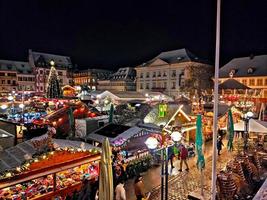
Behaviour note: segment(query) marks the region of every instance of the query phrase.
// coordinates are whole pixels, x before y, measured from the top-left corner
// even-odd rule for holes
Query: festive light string
[[[13,177],[30,169],[29,166],[30,168],[31,163],[35,163],[40,162],[40,161],[49,159],[49,157],[53,155],[58,151],[58,152],[65,151],[72,153],[83,152],[88,152],[93,155],[100,153],[101,151],[97,149],[88,149],[90,150],[80,148],[66,147],[63,148],[61,147],[57,148],[55,149],[57,150],[44,153],[42,154],[37,157],[36,157],[24,162],[22,165],[12,169],[7,170],[1,174],[0,175],[0,180],[4,179],[8,179]]]

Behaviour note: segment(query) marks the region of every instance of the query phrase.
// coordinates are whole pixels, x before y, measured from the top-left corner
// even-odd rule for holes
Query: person
[[[183,164],[184,162],[186,166],[186,171],[189,171],[189,168],[187,162],[188,155],[188,151],[186,147],[182,144],[180,146],[180,168],[179,170],[181,173]]]
[[[219,135],[218,139],[217,144],[218,155],[220,155],[220,151],[222,150],[222,146],[224,146],[223,142],[222,144],[222,139]]]
[[[126,200],[126,192],[124,186],[124,180],[122,179],[121,178],[118,182],[118,184],[115,189],[115,200]]]
[[[174,151],[174,147],[170,147],[168,151],[168,162],[170,159],[171,167],[172,168],[174,168],[173,162],[174,156],[175,158]]]
[[[83,179],[83,184],[79,195],[78,200],[89,200],[89,196],[91,189],[90,191],[90,187],[89,180],[86,178]]]
[[[144,188],[145,187],[143,181],[142,182],[143,177],[139,175],[138,175],[135,180],[134,187],[135,194],[137,199],[135,200],[142,200],[144,197],[144,199],[148,199],[149,198],[149,194],[148,196],[145,195]]]

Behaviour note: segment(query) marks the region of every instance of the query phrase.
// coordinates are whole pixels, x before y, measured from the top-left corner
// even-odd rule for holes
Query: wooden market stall
[[[0,181],[0,199],[30,199],[47,200],[58,196],[65,197],[75,191],[79,191],[82,185],[82,182],[84,178],[91,180],[98,176],[99,172],[99,168],[98,163],[100,159],[100,153],[99,149],[93,148],[89,145],[73,141],[58,140],[55,146],[55,150],[33,156],[28,155],[31,159],[26,160],[19,165],[12,165],[12,167],[3,172]],[[5,160],[1,160],[2,163]]]

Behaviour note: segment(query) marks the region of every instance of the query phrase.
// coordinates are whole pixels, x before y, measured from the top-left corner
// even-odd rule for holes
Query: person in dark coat
[[[224,146],[223,141],[222,143],[222,139],[219,135],[217,142],[217,145],[218,155],[220,155],[220,151],[222,150],[222,146]]]

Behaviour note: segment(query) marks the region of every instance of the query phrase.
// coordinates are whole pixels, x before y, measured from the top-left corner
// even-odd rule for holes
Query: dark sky
[[[216,0],[176,0],[148,1],[126,0],[122,1],[116,0],[103,1],[99,0],[35,0],[31,1],[23,0],[0,0],[0,59],[27,60],[28,49],[44,52],[71,56],[73,62],[82,68],[94,67],[112,69],[127,66],[135,66],[152,58],[162,51],[172,50],[186,47],[197,56],[214,61],[215,35]],[[267,0],[222,0],[222,23],[221,58],[222,64],[237,56],[247,56],[251,54],[262,54],[267,53]]]

